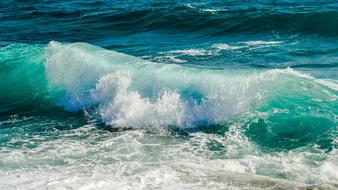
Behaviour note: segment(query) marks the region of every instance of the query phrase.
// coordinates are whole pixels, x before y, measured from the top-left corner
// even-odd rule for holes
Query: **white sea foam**
[[[234,46],[224,43],[218,43],[220,44],[215,44],[211,47],[214,48],[221,50],[233,50],[240,49],[246,46]]]
[[[232,49],[232,46],[231,46],[227,44],[223,44],[225,43],[221,44],[215,44],[211,47],[223,50]]]
[[[54,138],[47,141],[41,141],[38,147],[30,149],[20,148],[13,150],[4,149],[0,155],[1,163],[9,168],[0,172],[0,188],[5,189],[86,189],[90,190],[99,189],[200,189],[206,188],[211,189],[303,189],[311,188],[334,189],[338,179],[336,170],[338,165],[337,154],[335,150],[328,153],[314,147],[296,149],[292,151],[270,153],[262,152],[241,133],[238,127],[233,126],[223,135],[201,133],[193,133],[189,139],[173,137],[163,131],[132,130],[121,132],[117,135],[112,133],[89,129],[73,130],[67,130],[59,134],[58,138]],[[210,144],[216,142],[221,147],[227,147],[216,151],[210,148]],[[154,141],[160,145],[153,145]],[[74,136],[82,138],[71,138]]]
[[[230,45],[226,43],[220,43],[212,45],[212,48],[215,48],[219,50],[236,50],[246,48],[253,46],[259,46],[276,45],[284,42],[280,41],[263,41],[257,40],[259,41],[251,41],[239,43],[242,45]]]
[[[202,56],[207,54],[209,53],[205,50],[201,49],[189,49],[185,50],[179,50],[171,51],[171,53],[178,53],[187,55],[192,56]]]
[[[168,58],[169,59],[173,62],[180,63],[186,62],[186,60],[182,60],[177,58],[177,56],[184,55],[193,56],[191,57],[199,56],[218,55],[220,51],[227,50],[237,50],[245,48],[248,48],[252,46],[264,47],[270,45],[276,45],[284,42],[280,41],[263,41],[257,40],[259,41],[253,41],[243,42],[239,43],[242,45],[232,45],[225,43],[221,43],[213,44],[210,48],[202,49],[191,49],[175,50],[167,52],[171,55],[164,56],[164,58]],[[165,53],[160,53],[163,54]]]
[[[185,6],[191,9],[200,11],[202,12],[215,13],[229,11],[226,9],[220,9],[204,8],[196,7],[189,3],[190,4],[186,4]]]
[[[169,60],[169,62],[180,63],[184,63],[188,61],[186,60],[177,58],[175,55],[169,55],[167,56],[161,57],[160,61],[161,60],[162,62],[162,59],[167,60]]]
[[[254,46],[257,45],[276,45],[282,43],[282,41],[266,41],[259,40],[255,41],[252,41],[244,42],[248,45]]]
[[[219,12],[221,10],[213,9],[200,9],[204,12],[208,12],[213,13]],[[224,9],[223,11],[225,11]]]
[[[101,119],[106,123],[111,125],[140,127],[145,126],[166,126],[174,124],[179,125],[184,111],[184,106],[180,99],[179,94],[168,91],[165,91],[156,101],[152,101],[148,98],[142,98],[140,94],[136,91],[132,91],[128,92],[127,89],[131,82],[130,74],[125,73],[112,73],[105,76],[101,77],[96,85],[96,88],[90,91],[94,101],[98,102],[101,107],[100,112]]]
[[[318,79],[314,80],[318,83],[323,85],[333,90],[338,91],[338,82],[333,80]]]

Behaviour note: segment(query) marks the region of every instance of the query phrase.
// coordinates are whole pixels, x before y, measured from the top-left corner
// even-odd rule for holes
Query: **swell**
[[[128,34],[137,32],[154,31],[158,30],[162,31],[191,32],[206,35],[216,36],[223,35],[227,33],[232,34],[244,33],[251,34],[277,32],[285,33],[308,34],[314,34],[326,36],[337,36],[338,22],[338,12],[334,11],[320,12],[290,13],[247,10],[243,10],[219,12],[215,13],[203,12],[186,7],[173,6],[166,9],[149,9],[129,11],[110,11],[101,14],[85,15],[81,18],[83,24],[104,23],[106,24],[99,29],[118,31]],[[131,29],[138,28],[138,30],[129,30]]]
[[[334,64],[298,64],[290,66],[292,68],[337,68],[338,66],[338,64],[332,63]]]
[[[49,29],[45,31],[32,32],[30,39],[41,39],[41,33],[47,35],[52,35],[56,39],[64,38],[69,39],[70,37],[73,41],[80,40],[75,35],[66,37],[62,33],[78,33],[81,37],[86,36],[88,40],[93,36],[97,36],[96,31],[100,31],[101,35],[127,35],[138,33],[153,31],[157,31],[169,33],[188,33],[200,36],[222,36],[225,34],[251,34],[270,33],[291,34],[317,35],[331,37],[336,37],[338,34],[338,12],[333,9],[324,9],[320,12],[315,10],[309,11],[295,10],[285,11],[275,10],[267,8],[261,9],[256,8],[246,9],[239,9],[235,7],[228,7],[228,9],[212,11],[185,5],[173,5],[159,6],[144,4],[140,3],[140,8],[134,8],[124,4],[120,6],[115,5],[108,9],[105,3],[93,6],[84,5],[73,3],[69,3],[70,9],[65,10],[51,6],[46,8],[38,4],[17,7],[13,5],[3,14],[2,19],[8,23],[3,26],[4,36],[12,40],[20,38],[24,39],[28,38],[21,34],[17,34],[18,30],[24,31],[37,28],[42,25]],[[28,28],[26,24],[28,22],[32,23]],[[11,21],[16,21],[15,27]],[[60,34],[55,30],[61,30]],[[16,36],[11,35],[13,32]]]

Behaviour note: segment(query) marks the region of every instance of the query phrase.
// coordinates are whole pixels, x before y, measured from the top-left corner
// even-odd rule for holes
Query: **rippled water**
[[[0,1],[0,189],[338,189],[337,129],[338,100],[338,3],[334,1],[239,1],[151,1],[112,1],[108,0],[34,1]]]

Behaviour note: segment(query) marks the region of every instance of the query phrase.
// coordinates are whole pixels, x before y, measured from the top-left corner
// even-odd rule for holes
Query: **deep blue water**
[[[38,1],[1,1],[0,42],[2,46],[15,43],[45,44],[52,40],[64,42],[84,42],[152,60],[159,58],[161,53],[181,49],[209,49],[213,44],[222,43],[235,45],[251,41],[277,41],[283,43],[267,48],[255,48],[249,47],[229,52],[223,52],[216,56],[201,56],[197,58],[187,58],[187,64],[222,67],[255,67],[284,68],[288,66],[305,68],[322,67],[336,67],[338,27],[338,3],[334,1],[244,1],[162,1],[129,1],[109,0],[99,1],[95,0],[83,1]],[[168,62],[171,60],[162,60]]]
[[[333,0],[280,0],[225,1],[149,0],[0,0],[0,189],[223,189],[336,189],[338,185],[338,132],[338,2]]]

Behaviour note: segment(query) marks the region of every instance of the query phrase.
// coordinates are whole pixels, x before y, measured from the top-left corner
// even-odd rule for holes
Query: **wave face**
[[[185,0],[141,0],[137,1],[111,0],[37,0],[31,1],[14,0],[0,2],[0,189],[221,189],[338,189],[338,169],[338,80],[337,1],[294,0],[270,1],[227,1],[207,0],[200,2]]]

